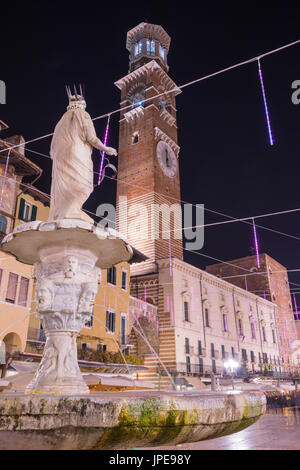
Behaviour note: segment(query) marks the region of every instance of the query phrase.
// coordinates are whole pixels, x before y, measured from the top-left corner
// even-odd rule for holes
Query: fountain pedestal
[[[42,359],[35,376],[26,389],[25,393],[61,394],[74,395],[88,394],[89,390],[82,377],[77,363],[77,348],[76,339],[82,329],[91,319],[94,302],[101,276],[101,268],[106,268],[122,261],[129,261],[133,253],[131,248],[123,238],[113,230],[99,228],[85,221],[65,219],[60,221],[43,223],[38,221],[21,225],[3,239],[1,246],[3,250],[14,255],[19,261],[33,265],[36,281],[36,304],[37,316],[41,319],[46,337],[46,342]]]

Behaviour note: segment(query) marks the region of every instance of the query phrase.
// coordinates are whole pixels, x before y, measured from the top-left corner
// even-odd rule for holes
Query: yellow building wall
[[[50,208],[41,201],[36,199],[29,194],[25,193],[25,194],[21,193],[17,199],[16,212],[15,227],[25,222],[19,219],[19,211],[21,198],[25,199],[26,202],[37,207],[36,219],[44,222],[48,220],[48,217]],[[29,339],[33,339],[36,335],[36,331],[40,329],[40,320],[36,316],[35,312],[36,308],[35,301],[35,282],[33,280],[31,290],[31,301],[32,299],[31,310],[32,314],[29,319],[29,324],[28,322],[27,328],[29,335]],[[27,351],[30,352],[30,349],[27,348]]]
[[[50,208],[42,202],[36,199],[29,194],[24,194],[22,193],[17,199],[16,212],[15,227],[25,222],[23,221],[25,220],[21,220],[17,217],[19,217],[19,211],[21,198],[25,199],[28,203],[37,207],[36,220],[45,221],[49,220],[48,219],[49,212]]]
[[[25,350],[31,305],[31,296],[33,280],[32,281],[33,267],[16,261],[14,257],[1,251],[0,252],[0,268],[3,270],[0,288],[0,340],[3,340],[7,349]],[[6,296],[8,280],[10,272],[17,274],[18,278],[16,296],[16,303],[18,300],[21,276],[29,279],[28,293],[27,298],[27,305],[22,306],[15,303],[10,303],[5,300]]]

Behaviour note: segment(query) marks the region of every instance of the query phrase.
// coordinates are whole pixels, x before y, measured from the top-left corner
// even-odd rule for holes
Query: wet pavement
[[[300,450],[300,407],[288,407],[286,408],[277,408],[269,409],[266,414],[259,419],[255,424],[240,432],[231,435],[210,440],[187,444],[180,444],[176,446],[148,447],[143,449],[160,450],[249,450]]]

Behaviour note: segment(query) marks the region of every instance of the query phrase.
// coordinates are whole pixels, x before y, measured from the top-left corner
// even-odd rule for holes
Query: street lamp
[[[234,391],[234,375],[239,366],[239,363],[233,359],[229,359],[228,361],[224,363],[224,366],[227,372],[231,373],[232,381],[232,387]]]

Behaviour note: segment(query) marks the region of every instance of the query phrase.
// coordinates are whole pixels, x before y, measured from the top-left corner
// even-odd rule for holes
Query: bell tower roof
[[[171,40],[170,36],[167,33],[160,25],[157,25],[143,22],[138,25],[129,31],[128,30],[127,37],[126,48],[131,52],[132,45],[142,39],[146,38],[151,40],[152,39],[159,41],[160,43],[166,50],[168,53]]]
[[[169,50],[171,39],[165,30],[159,25],[143,22],[127,32],[127,38],[126,47],[130,54],[130,64],[129,71],[131,72],[142,66],[153,59],[157,61],[164,69],[167,72],[169,68],[167,64],[167,55]]]

